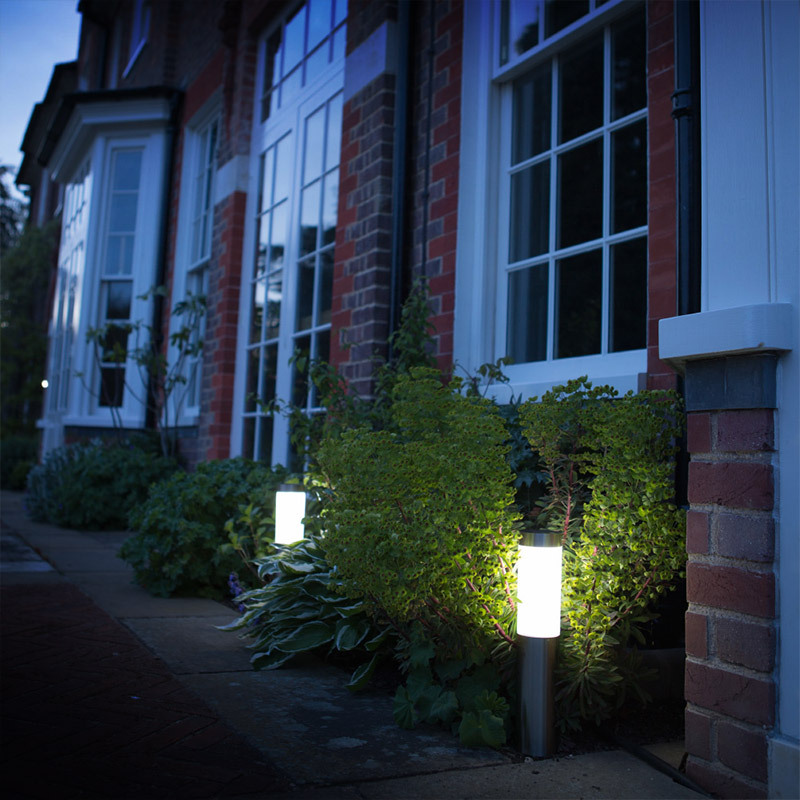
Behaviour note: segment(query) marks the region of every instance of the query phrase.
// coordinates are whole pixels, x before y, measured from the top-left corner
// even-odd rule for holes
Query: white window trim
[[[211,243],[208,258],[202,262],[192,263],[192,232],[193,212],[195,199],[194,184],[197,160],[204,132],[216,123],[218,127],[217,136],[219,141],[221,90],[217,90],[185,126],[180,185],[182,189],[180,193],[174,265],[174,275],[170,300],[170,334],[177,332],[178,320],[171,314],[175,304],[185,298],[188,292],[191,273],[198,271],[198,266],[207,273],[211,260]],[[173,423],[179,426],[192,426],[198,423],[201,410],[200,404],[189,406],[173,397],[171,411]],[[210,238],[213,242],[213,217],[216,204],[218,187],[220,182],[215,158],[212,180]],[[189,384],[179,384],[174,392],[185,398]],[[169,344],[169,364],[174,363],[178,350]],[[202,368],[203,356],[201,352],[198,378],[202,381]]]
[[[251,305],[251,277],[256,255],[259,160],[263,153],[289,131],[294,139],[293,152],[299,146],[305,117],[345,87],[344,58],[332,65],[330,72],[316,79],[274,115],[261,122],[260,105],[263,94],[267,41],[275,26],[271,26],[259,39],[254,95],[255,109],[251,139],[251,162],[245,224],[237,342],[237,356],[234,387],[234,411],[232,416],[230,456],[241,455],[243,450],[244,414],[248,363]],[[293,313],[295,309],[294,299],[296,292],[296,263],[298,230],[297,217],[300,207],[302,158],[294,158],[293,192],[291,196],[287,225],[288,234],[282,290],[279,355],[291,351],[294,329]],[[289,424],[285,415],[277,413],[274,417],[272,463],[286,463],[286,458],[280,457],[278,442],[286,442],[288,457]],[[291,366],[279,361],[276,395],[280,402],[291,400]]]
[[[496,43],[499,20],[499,4],[488,2],[465,3],[463,51],[475,54],[464,62],[462,81],[462,111],[459,186],[470,186],[470,192],[459,192],[456,267],[456,289],[454,323],[454,361],[473,374],[482,363],[493,362],[505,353],[504,335],[499,335],[497,276],[499,271],[497,238],[507,221],[501,214],[501,204],[508,204],[501,196],[502,93],[500,84],[521,74],[540,61],[552,58],[556,48],[578,28],[583,33],[605,26],[628,9],[622,0],[617,0],[595,10],[582,22],[576,22],[503,68],[498,67]],[[514,365],[504,368],[510,383],[490,389],[500,398],[537,396],[566,380],[588,374],[594,384],[610,384],[622,392],[641,388],[647,363],[646,349]],[[487,124],[475,125],[475,120],[487,120]]]

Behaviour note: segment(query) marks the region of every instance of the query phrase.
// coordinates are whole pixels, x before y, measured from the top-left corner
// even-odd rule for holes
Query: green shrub
[[[26,505],[31,518],[65,527],[89,530],[107,530],[126,529],[130,510],[144,502],[151,484],[164,478],[177,468],[176,463],[147,449],[145,443],[137,439],[111,442],[97,440],[69,445],[50,451],[42,464],[36,466],[28,473]]]
[[[513,569],[517,552],[513,476],[506,462],[507,433],[496,407],[486,399],[462,394],[460,380],[443,383],[440,373],[428,368],[414,368],[394,379],[383,429],[375,430],[365,425],[324,438],[317,454],[321,480],[329,488],[324,510],[327,556],[341,574],[343,589],[350,598],[364,600],[378,617],[388,619],[404,640],[400,653],[410,681],[397,693],[396,720],[408,726],[418,719],[438,719],[456,724],[470,708],[453,702],[451,685],[462,678],[474,679],[481,670],[496,675],[491,684],[501,689],[501,680],[512,677],[515,576]],[[436,694],[454,712],[430,714],[430,701]],[[492,713],[492,730],[484,738],[485,743],[499,744],[496,725],[504,720]],[[468,723],[469,734],[461,740],[475,742],[478,737]]]
[[[613,715],[631,692],[642,701],[647,699],[635,644],[644,644],[642,627],[656,616],[653,608],[659,597],[673,588],[685,565],[684,528],[686,515],[673,504],[675,439],[681,430],[679,397],[673,392],[647,391],[618,397],[613,387],[594,387],[584,378],[553,389],[538,402],[526,402],[520,412],[526,435],[542,458],[550,479],[550,493],[543,499],[540,523],[561,534],[565,546],[562,603],[562,630],[557,671],[557,709],[561,728],[578,728],[583,720],[601,721]]]
[[[36,464],[38,455],[38,436],[34,435],[13,435],[4,437],[0,442],[0,485],[5,489],[20,490],[25,489],[27,474]]]
[[[241,631],[243,636],[254,640],[250,647],[254,651],[251,662],[256,669],[276,669],[302,653],[315,652],[325,655],[335,652],[352,654],[361,660],[348,685],[352,690],[362,688],[368,681],[381,657],[389,650],[394,642],[394,636],[389,626],[376,624],[363,601],[349,599],[339,591],[341,579],[325,558],[324,540],[313,534],[308,538],[291,545],[269,545],[266,554],[256,560],[259,578],[263,585],[239,595],[236,600],[244,609],[242,617],[224,629]]]
[[[264,466],[242,458],[235,458],[201,463],[193,473],[176,473],[166,480],[153,486],[147,501],[133,510],[129,522],[136,534],[124,543],[119,555],[134,567],[136,581],[155,595],[189,594],[217,597],[223,593],[229,574],[241,566],[241,558],[229,538],[228,520],[243,513],[248,506],[271,510],[274,506],[274,491],[286,476],[285,471]],[[248,540],[245,532],[240,532],[237,547],[248,557],[255,556],[260,546],[258,538]]]

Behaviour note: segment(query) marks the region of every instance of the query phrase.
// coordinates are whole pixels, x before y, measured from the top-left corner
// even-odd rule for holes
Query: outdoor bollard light
[[[302,486],[298,484],[281,484],[275,496],[275,544],[291,544],[304,538],[304,526],[302,521],[305,516],[306,494]]]
[[[525,754],[539,757],[552,756],[558,746],[555,727],[553,673],[560,629],[562,553],[561,534],[544,531],[531,531],[522,533],[518,566],[518,589],[517,628],[519,648],[519,693],[520,749]]]

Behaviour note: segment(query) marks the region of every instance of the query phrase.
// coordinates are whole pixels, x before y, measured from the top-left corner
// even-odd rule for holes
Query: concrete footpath
[[[5,798],[317,798],[323,800],[544,798],[694,798],[702,796],[644,761],[618,749],[550,759],[523,759],[512,751],[463,748],[446,732],[433,727],[404,731],[393,723],[391,695],[376,690],[353,695],[344,688],[346,676],[338,669],[319,663],[260,673],[249,668],[249,652],[236,634],[216,629],[237,616],[227,606],[209,600],[189,598],[156,599],[132,582],[132,570],[115,555],[128,534],[79,532],[32,522],[25,517],[22,494],[4,491],[0,495],[1,662],[0,790]],[[657,750],[666,760],[680,760],[682,742]]]

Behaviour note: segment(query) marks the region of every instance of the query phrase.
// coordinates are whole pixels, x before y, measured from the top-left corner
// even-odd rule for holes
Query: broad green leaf
[[[418,715],[407,690],[405,686],[400,686],[395,695],[393,703],[393,716],[398,725],[402,728],[407,729],[413,729],[418,721]]]
[[[268,652],[260,652],[256,653],[249,659],[254,669],[262,669],[267,670],[276,669],[284,664],[294,657],[294,653],[285,653],[275,650]]]
[[[458,730],[461,743],[467,746],[487,746],[495,748],[505,745],[506,735],[503,720],[486,710],[478,712],[471,711],[464,713]]]
[[[332,626],[322,621],[313,621],[304,624],[285,637],[276,642],[276,648],[286,653],[296,653],[311,650],[332,640],[334,635],[334,630]]]
[[[342,619],[337,622],[334,643],[337,649],[341,651],[348,651],[353,649],[359,645],[365,638],[370,630],[370,623],[365,619],[351,621],[347,619]]]
[[[366,686],[374,673],[376,667],[380,660],[380,655],[376,653],[372,657],[369,662],[362,664],[355,670],[346,686],[350,691],[358,691]]]

